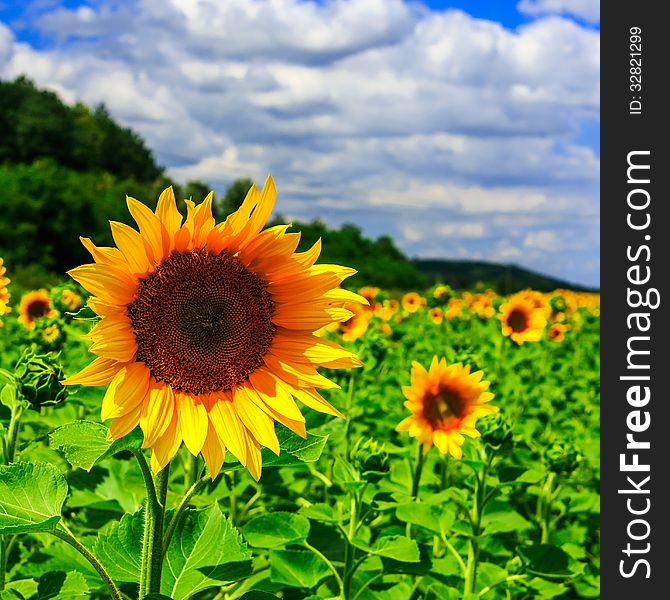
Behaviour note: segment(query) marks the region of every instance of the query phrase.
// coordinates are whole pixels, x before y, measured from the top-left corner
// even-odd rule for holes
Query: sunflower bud
[[[559,295],[551,297],[550,304],[553,313],[564,313],[567,309],[567,303],[564,297]]]
[[[61,385],[60,380],[64,378],[61,366],[55,360],[52,354],[36,354],[31,350],[26,350],[18,362],[15,371],[15,377],[17,381],[19,394],[29,408],[38,410],[43,406],[57,405],[63,402],[68,394],[67,390]]]
[[[351,452],[351,461],[364,479],[373,483],[379,481],[389,471],[388,456],[383,445],[369,438],[360,438]]]
[[[493,449],[498,450],[511,443],[513,434],[511,425],[507,419],[499,412],[483,417],[477,424],[477,428],[481,435],[482,441],[488,446]]]
[[[545,459],[551,471],[558,474],[568,474],[574,471],[577,467],[582,458],[580,454],[573,444],[569,442],[556,442],[549,446],[545,451]]]

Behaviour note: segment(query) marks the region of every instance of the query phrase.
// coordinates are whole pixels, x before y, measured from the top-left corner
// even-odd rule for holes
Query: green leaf
[[[73,468],[81,468],[89,471],[107,451],[113,442],[106,439],[108,428],[102,424],[89,421],[74,421],[58,428],[49,435],[51,447],[64,453],[65,457]]]
[[[300,514],[310,519],[320,522],[339,522],[339,519],[333,507],[324,503],[315,503],[308,506],[304,506],[299,510]]]
[[[270,577],[273,582],[300,588],[314,588],[326,577],[331,574],[325,563],[315,554],[307,550],[271,550],[270,555]]]
[[[76,312],[66,312],[66,314],[70,316],[74,319],[84,321],[97,321],[101,318],[87,305],[85,305]]]
[[[455,515],[451,512],[447,512],[444,506],[414,502],[412,503],[399,506],[396,510],[396,515],[399,520],[416,525],[437,533],[445,532],[449,531],[455,519]]]
[[[34,595],[37,591],[37,581],[31,578],[24,579],[7,582],[3,591],[0,591],[0,600],[9,600],[24,599]]]
[[[277,600],[278,596],[275,595],[268,592],[257,590],[251,590],[242,595],[239,600]]]
[[[417,575],[425,575],[429,573],[432,567],[431,554],[426,544],[419,546],[420,557],[418,562],[410,562],[397,560],[383,556],[381,557],[383,568],[385,574],[398,573]]]
[[[510,509],[508,505],[500,502],[490,502],[490,511],[483,516],[482,521],[483,533],[490,534],[517,531],[523,531],[531,527],[531,523],[515,511]]]
[[[68,488],[65,479],[55,466],[47,463],[34,464],[30,463],[14,463],[0,467],[0,534],[9,534],[53,530],[60,520],[62,507],[66,497]]]
[[[420,561],[420,555],[417,543],[413,540],[404,536],[395,535],[393,536],[386,536],[378,538],[372,545],[363,545],[360,540],[354,540],[354,545],[364,550],[370,554],[388,558],[404,562],[412,562],[416,563]]]
[[[124,514],[119,522],[113,523],[107,531],[100,533],[92,549],[93,553],[103,565],[113,579],[120,582],[138,583],[140,578],[142,537],[143,533],[144,519],[141,511],[134,514]]]
[[[83,575],[77,572],[51,571],[41,576],[38,582],[37,591],[37,595],[31,598],[31,600],[75,600],[78,598],[89,598],[89,588]]]
[[[223,516],[217,503],[204,510],[187,509],[176,528],[167,550],[161,583],[161,591],[176,600],[184,600],[203,590],[213,587],[218,587],[248,577],[252,571],[251,553],[230,521]]]
[[[16,387],[14,383],[4,385],[0,383],[0,403],[10,409],[14,406],[16,399]]]
[[[282,425],[276,424],[276,432],[281,451],[279,455],[276,455],[266,448],[262,449],[263,459],[263,467],[282,466],[292,466],[299,465],[303,463],[312,463],[317,461],[321,455],[325,446],[328,436],[321,436],[308,433],[305,440]]]
[[[253,519],[245,526],[243,531],[245,538],[252,546],[260,548],[277,548],[289,544],[298,544],[306,540],[309,533],[310,525],[309,520],[303,516],[293,513],[278,511],[261,515]]]
[[[3,386],[7,384],[14,384],[15,380],[13,374],[9,371],[0,367],[0,386]]]
[[[559,547],[548,544],[535,544],[531,546],[520,547],[518,551],[524,561],[527,569],[534,574],[539,575],[570,576],[572,573],[569,568],[570,558],[568,554]]]
[[[88,471],[95,465],[104,459],[123,450],[134,448],[140,448],[142,439],[138,431],[136,430],[116,441],[111,441],[106,438],[108,429],[105,425],[91,421],[79,420],[60,427],[50,434],[50,444],[54,449],[62,451],[72,467],[84,469]]]

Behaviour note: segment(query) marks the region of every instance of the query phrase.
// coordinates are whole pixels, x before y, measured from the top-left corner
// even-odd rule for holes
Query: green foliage
[[[243,531],[245,537],[252,546],[260,548],[276,548],[288,544],[297,544],[305,541],[309,533],[310,525],[309,520],[300,515],[286,512],[274,512],[256,517],[247,524]]]
[[[53,530],[60,520],[61,510],[67,494],[67,483],[56,467],[49,464],[14,463],[0,466],[0,534],[10,534]]]
[[[39,159],[50,158],[62,165],[74,169],[84,171],[106,172],[124,179],[131,178],[141,181],[153,181],[163,173],[155,163],[151,152],[136,133],[115,123],[104,106],[99,106],[93,111],[81,104],[70,107],[63,103],[55,93],[36,88],[31,81],[22,76],[11,82],[0,81],[0,163],[30,163]]]
[[[222,199],[222,216],[226,216],[238,210],[242,204],[246,195],[254,182],[248,178],[238,178],[229,186]]]
[[[500,294],[509,294],[526,289],[532,289],[546,292],[561,288],[589,291],[591,289],[576,286],[565,281],[540,274],[512,264],[502,264],[463,260],[435,259],[414,259],[413,263],[420,273],[424,275],[429,282],[442,282],[456,289],[473,289],[477,291],[483,291],[491,289]]]
[[[357,274],[346,280],[345,285],[354,289],[367,284],[386,288],[403,290],[421,288],[425,285],[425,279],[412,263],[397,248],[390,237],[382,236],[374,240],[365,237],[359,227],[349,224],[336,229],[331,229],[318,220],[310,223],[293,223],[294,230],[301,232],[300,252],[309,249],[318,239],[322,239],[322,250],[319,262],[346,265],[358,270]]]
[[[187,510],[176,529],[166,553],[161,588],[163,592],[175,600],[187,600],[199,591],[212,587],[225,585],[251,575],[251,554],[230,521],[224,517],[218,505],[215,504],[206,510]]]

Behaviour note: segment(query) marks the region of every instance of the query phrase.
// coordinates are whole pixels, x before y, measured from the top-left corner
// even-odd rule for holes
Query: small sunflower
[[[93,343],[88,349],[99,357],[64,383],[94,386],[110,384],[102,400],[101,419],[111,419],[109,439],[119,439],[139,425],[144,435],[143,447],[151,448],[151,468],[157,473],[171,460],[183,442],[193,456],[201,453],[213,478],[220,472],[227,448],[258,480],[262,469],[261,445],[280,453],[274,420],[305,438],[305,420],[293,398],[320,412],[341,416],[315,389],[339,387],[317,371],[317,367],[346,368],[362,365],[356,355],[312,333],[330,323],[345,321],[353,315],[344,303],[366,303],[362,297],[338,287],[355,270],[329,264],[315,265],[321,249],[320,240],[307,252],[295,253],[301,234],[287,232],[288,224],[263,229],[275,203],[275,185],[269,177],[261,193],[253,184],[241,207],[218,225],[212,216],[212,193],[199,206],[187,199],[187,216],[183,224],[171,186],[160,195],[155,213],[132,197],[127,199],[128,208],[139,227],[139,232],[121,223],[110,223],[117,248],[98,248],[87,237],[81,240],[96,262],[70,270],[69,274],[93,295],[88,305],[102,318],[87,336]]]
[[[67,307],[70,311],[74,311],[78,309],[83,305],[83,301],[80,295],[73,291],[69,289],[64,289],[61,294],[60,298],[60,302]]]
[[[3,263],[4,262],[2,257],[0,257],[0,328],[3,324],[1,317],[10,312],[12,310],[8,305],[10,294],[7,289],[7,287],[11,280],[5,276],[6,268]]]
[[[457,459],[462,457],[461,447],[465,436],[478,437],[479,433],[475,428],[476,420],[481,416],[499,411],[497,407],[487,404],[495,396],[488,391],[489,381],[482,381],[483,371],[470,373],[470,366],[464,366],[460,363],[448,365],[443,357],[440,361],[435,355],[428,371],[415,360],[412,365],[411,376],[411,385],[402,388],[407,401],[403,404],[413,413],[396,427],[397,431],[408,431],[410,436],[415,437],[424,447],[424,451],[428,451],[433,444],[443,453],[448,453]]]
[[[355,310],[350,318],[343,322],[339,323],[339,328],[343,341],[353,341],[361,337],[367,330],[370,323],[370,313],[367,311],[359,310]]]
[[[21,298],[19,309],[19,314],[18,321],[24,325],[27,329],[32,329],[36,320],[43,317],[54,317],[58,313],[53,309],[51,301],[45,288],[29,292]]]
[[[434,324],[438,325],[442,322],[443,318],[443,314],[442,310],[438,307],[434,307],[429,310],[428,314],[429,318]]]
[[[447,308],[444,313],[444,317],[449,320],[461,316],[463,304],[461,300],[457,298],[450,298],[447,305]]]
[[[567,327],[561,323],[555,323],[550,326],[548,331],[548,335],[549,339],[555,342],[562,342],[565,338],[565,332],[567,331]]]
[[[501,322],[503,335],[508,336],[519,345],[525,342],[535,342],[541,339],[546,323],[545,311],[536,307],[532,300],[520,295],[514,295],[505,303],[501,305],[500,310],[499,318]]]
[[[413,313],[417,311],[422,305],[423,301],[422,297],[416,292],[409,292],[402,297],[402,305],[405,310],[409,313]]]

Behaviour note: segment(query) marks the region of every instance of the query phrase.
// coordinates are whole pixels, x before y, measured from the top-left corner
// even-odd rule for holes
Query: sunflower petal
[[[234,407],[238,414],[244,425],[259,443],[267,447],[273,452],[278,455],[280,450],[278,441],[273,424],[273,419],[266,414],[250,397],[250,394],[255,394],[255,391],[245,386],[240,386],[234,390],[233,401]]]
[[[208,418],[207,434],[201,452],[210,474],[211,479],[214,480],[219,473],[224,462],[226,449],[225,446],[216,433],[214,426]]]
[[[203,447],[208,429],[208,421],[207,411],[200,399],[187,394],[178,393],[176,396],[176,404],[183,441],[190,452],[195,456],[199,454]]]
[[[170,386],[162,385],[151,389],[143,401],[141,407],[140,425],[144,434],[143,448],[152,447],[156,442],[165,432],[170,425],[175,411],[175,401],[174,394]]]
[[[116,374],[123,365],[115,360],[102,357],[99,357],[79,372],[67,378],[61,382],[64,385],[76,385],[95,386],[106,385],[111,382]]]
[[[125,365],[115,376],[112,380],[103,398],[101,410],[101,417],[102,421],[112,418],[116,418],[132,411],[144,401],[148,393],[150,382],[150,373],[142,361]]]

